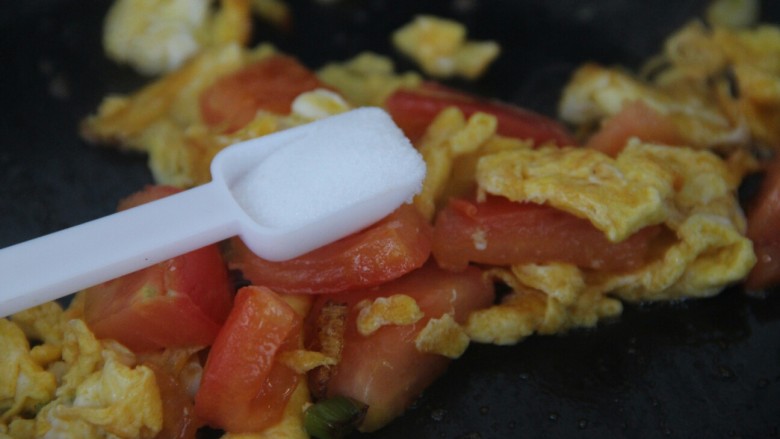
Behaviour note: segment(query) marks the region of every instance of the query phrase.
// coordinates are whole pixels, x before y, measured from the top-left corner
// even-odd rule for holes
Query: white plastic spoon
[[[231,146],[220,152],[211,163],[212,181],[207,184],[134,208],[0,250],[0,316],[4,316],[75,292],[201,247],[238,235],[254,253],[269,260],[283,260],[296,257],[372,224],[412,198],[420,189],[425,173],[424,161],[386,113],[378,108],[363,108]]]

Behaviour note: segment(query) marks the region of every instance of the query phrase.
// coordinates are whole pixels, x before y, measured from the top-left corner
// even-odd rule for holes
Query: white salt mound
[[[269,155],[237,182],[231,189],[238,202],[253,220],[266,227],[291,229],[314,222],[354,204],[377,197],[394,188],[407,185],[413,189],[409,191],[407,202],[420,190],[425,173],[425,164],[421,156],[383,110],[376,108],[363,108],[326,119],[319,126]]]

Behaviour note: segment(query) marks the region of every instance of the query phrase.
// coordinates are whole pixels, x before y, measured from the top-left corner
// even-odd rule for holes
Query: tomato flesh
[[[676,125],[668,118],[641,101],[634,101],[624,105],[620,112],[614,116],[605,120],[599,130],[588,139],[585,146],[591,148],[599,150],[611,156],[616,156],[625,146],[627,141],[632,137],[636,137],[645,142],[669,145],[683,145],[685,142]]]
[[[478,111],[496,116],[498,124],[497,132],[504,136],[522,139],[531,139],[537,144],[552,142],[560,146],[576,144],[575,140],[565,127],[556,121],[526,109],[504,103],[486,100],[433,83],[428,83],[417,89],[400,89],[393,93],[385,103],[388,111],[399,126],[414,143],[421,138],[428,126],[441,111],[451,106],[457,106],[467,118]]]
[[[176,377],[162,367],[152,363],[145,363],[155,374],[155,380],[159,389],[163,403],[163,428],[155,437],[161,439],[195,439],[199,425],[194,413],[194,402]]]
[[[214,340],[232,305],[232,291],[226,267],[219,249],[216,245],[211,245],[87,289],[85,293],[85,321],[98,338],[114,339],[137,352],[173,347],[208,346]],[[152,186],[120,203],[120,208],[125,209],[178,191],[177,189]]]
[[[301,347],[302,318],[276,294],[267,288],[249,286],[238,290],[234,307],[211,348],[206,362],[200,387],[195,398],[195,414],[211,426],[235,433],[258,432],[280,421],[286,405],[299,380],[299,375],[276,360],[279,353]]]
[[[237,237],[231,241],[232,249],[229,258],[229,268],[239,270],[252,284],[266,286],[276,291],[286,293],[328,293],[375,285],[398,277],[422,265],[430,255],[432,228],[412,205],[403,205],[387,217],[368,228],[294,259],[280,262],[267,261],[255,255]]]
[[[748,223],[747,236],[752,240],[757,258],[757,262],[746,280],[746,290],[757,292],[780,284],[780,158],[775,158],[768,168],[758,193],[751,207],[748,211],[747,219]]]
[[[418,396],[428,386],[443,373],[451,360],[439,355],[420,352],[415,345],[415,337],[431,318],[438,318],[447,313],[452,313],[456,322],[463,323],[471,311],[491,306],[494,298],[493,286],[483,278],[481,270],[472,267],[460,273],[451,273],[438,268],[433,263],[427,265],[400,278],[377,287],[333,295],[319,295],[309,316],[316,316],[328,301],[347,304],[349,309],[340,361],[327,384],[327,397],[342,395],[356,399],[369,405],[367,416],[360,430],[373,431],[383,426],[401,414]],[[358,310],[355,305],[362,300],[404,293],[414,299],[426,316],[414,324],[401,326],[391,325],[384,326],[368,336],[361,335],[358,331],[356,322]],[[310,328],[309,334],[316,330]]]
[[[280,114],[289,114],[293,100],[303,92],[326,87],[315,74],[290,56],[275,55],[248,65],[237,71],[221,78],[201,93],[200,100],[201,115],[205,123],[213,127],[223,128],[227,132],[232,132],[244,126],[254,118],[259,109]]]
[[[628,270],[643,265],[650,247],[650,241],[660,233],[660,226],[651,226],[643,229],[620,243],[612,243],[588,221],[546,205],[513,202],[503,197],[489,196],[485,202],[478,203],[464,199],[452,199],[436,218],[434,229],[433,254],[440,266],[453,270],[464,269],[470,262],[495,265],[560,262],[570,263],[585,268],[608,270]]]

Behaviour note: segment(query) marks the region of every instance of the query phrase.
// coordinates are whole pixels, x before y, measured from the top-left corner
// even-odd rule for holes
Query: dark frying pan
[[[600,438],[689,437],[767,438],[780,436],[780,295],[756,300],[733,288],[712,299],[648,306],[628,306],[623,316],[592,330],[578,330],[564,336],[535,336],[513,347],[472,346],[403,418],[369,437],[462,438],[552,437]],[[104,59],[100,45],[101,22],[109,1],[33,0],[0,4],[0,61],[0,248],[111,213],[118,200],[152,181],[143,157],[89,147],[77,137],[77,124],[109,92],[129,92],[144,82],[139,76]],[[702,10],[706,1],[544,0],[456,0],[432,3],[392,0],[346,0],[327,6],[310,1],[293,1],[294,27],[290,33],[266,28],[257,30],[255,40],[270,40],[315,68],[329,60],[344,60],[365,49],[394,55],[386,36],[417,13],[423,12],[452,17],[467,24],[474,39],[498,39],[505,52],[480,82],[452,84],[554,115],[559,90],[577,64],[589,60],[635,67],[648,55],[657,51],[664,37]],[[780,22],[780,3],[764,0],[764,19]],[[401,70],[413,67],[404,60],[398,59]]]

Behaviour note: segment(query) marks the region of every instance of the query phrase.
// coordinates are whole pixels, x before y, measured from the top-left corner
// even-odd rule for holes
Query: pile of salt
[[[265,227],[295,229],[349,206],[381,197],[389,188],[407,185],[414,187],[413,193],[419,192],[426,170],[423,159],[385,112],[377,108],[363,108],[331,118],[327,128],[309,130],[306,134],[270,154],[248,172],[231,187],[231,191],[239,204],[254,221]]]

